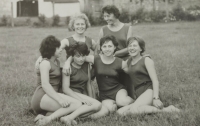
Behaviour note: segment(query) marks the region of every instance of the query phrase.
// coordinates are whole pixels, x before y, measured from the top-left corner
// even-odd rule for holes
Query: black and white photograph
[[[0,116],[0,126],[200,126],[200,121],[200,44],[200,0],[0,0]]]

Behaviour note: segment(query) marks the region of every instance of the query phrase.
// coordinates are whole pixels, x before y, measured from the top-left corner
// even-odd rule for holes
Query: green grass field
[[[160,90],[163,101],[166,107],[167,106],[172,104],[181,109],[182,113],[160,113],[148,115],[143,114],[141,115],[134,115],[125,117],[121,117],[115,114],[95,120],[78,120],[79,126],[156,126],[196,126],[200,124],[200,68],[200,22],[175,22],[177,23],[157,24],[141,24],[133,26],[134,32],[133,36],[141,36],[146,42],[146,53],[150,54],[155,63],[160,84]],[[41,40],[48,35],[52,34],[61,39],[65,38],[73,34],[73,32],[68,32],[66,28],[37,28],[19,27],[13,28],[1,27],[0,30],[0,103],[0,126],[31,126],[35,125],[33,121],[35,116],[29,113],[31,97],[36,87],[36,75],[34,71],[34,64],[40,52],[38,51]],[[95,39],[97,39],[100,27],[94,27],[87,30],[87,35]],[[62,126],[63,124],[58,121],[55,121],[48,126]]]

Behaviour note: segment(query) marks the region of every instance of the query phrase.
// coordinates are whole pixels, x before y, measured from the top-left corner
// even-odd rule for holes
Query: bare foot
[[[115,103],[112,108],[112,112],[115,112],[117,109],[117,105]]]
[[[44,117],[38,120],[36,124],[40,126],[42,126],[46,125],[52,121],[48,116],[46,118],[44,115]]]
[[[169,106],[165,108],[164,109],[165,112],[180,112],[180,109],[177,108],[172,105]]]
[[[60,120],[60,121],[64,123],[68,126],[75,125],[77,125],[77,122],[74,120],[70,119],[70,117],[66,116],[65,117],[61,117]]]
[[[128,111],[130,111],[130,106],[127,106],[123,107],[117,110],[117,113],[122,116],[124,116],[128,114]]]
[[[41,119],[45,117],[46,116],[40,114],[38,115],[37,116],[34,120],[34,122],[36,122]]]

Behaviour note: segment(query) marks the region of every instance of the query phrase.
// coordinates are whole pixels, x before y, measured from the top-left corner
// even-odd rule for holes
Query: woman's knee
[[[125,106],[128,105],[133,102],[133,99],[132,98],[128,96],[127,91],[125,89],[121,89],[120,92],[119,90],[116,96],[116,104],[121,107],[121,106]]]

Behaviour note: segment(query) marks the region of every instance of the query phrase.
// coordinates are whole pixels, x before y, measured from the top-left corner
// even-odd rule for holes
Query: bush
[[[26,19],[26,24],[27,26],[31,25],[31,19],[29,18]]]
[[[143,7],[140,8],[133,13],[131,15],[131,19],[132,23],[136,21],[137,22],[141,22],[145,21],[147,14],[147,12],[145,12]]]
[[[181,5],[180,4],[176,4],[178,5],[176,6],[172,9],[172,15],[174,15],[177,21],[178,20],[184,20],[186,15]]]
[[[38,17],[38,21],[40,21],[34,24],[39,24],[36,26],[42,26],[43,27],[48,26],[48,24],[46,20],[46,16],[42,14],[39,16]]]
[[[166,15],[165,11],[151,11],[150,13],[149,11],[149,16],[151,20],[151,21],[155,22],[159,22],[163,20],[164,19]]]
[[[60,18],[60,16],[58,15],[56,15],[51,18],[53,19],[52,26],[59,26]]]
[[[1,25],[4,26],[8,26],[9,24],[9,18],[7,16],[3,15],[1,19]]]
[[[127,10],[123,8],[122,9],[121,13],[119,19],[119,20],[124,23],[129,23],[130,21],[130,16],[128,10]]]
[[[105,25],[106,23],[103,18],[103,15],[98,16],[100,17],[95,17],[91,14],[93,13],[85,12],[84,12],[88,18],[92,27],[93,26]]]

